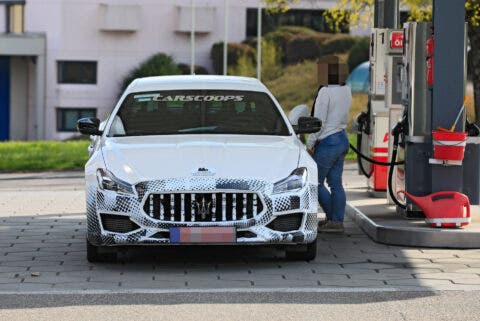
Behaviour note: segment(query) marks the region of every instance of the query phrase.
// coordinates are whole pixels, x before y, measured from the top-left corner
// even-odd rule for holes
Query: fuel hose
[[[406,163],[403,161],[394,161],[394,159],[393,158],[391,162],[383,162],[377,161],[368,157],[364,155],[359,151],[351,144],[350,143],[350,148],[360,157],[365,160],[373,164],[381,166],[391,166],[402,165]]]
[[[350,143],[350,147],[360,158],[364,159],[369,162],[381,166],[390,166],[388,176],[388,191],[391,198],[398,207],[403,209],[407,208],[405,204],[400,203],[393,191],[392,185],[393,179],[393,172],[394,166],[401,165],[405,164],[405,161],[395,161],[397,156],[398,146],[398,136],[394,134],[394,141],[392,155],[390,162],[380,162],[370,158],[364,155],[351,144]],[[366,172],[361,164],[359,164],[360,168],[368,179],[371,175],[366,175]]]

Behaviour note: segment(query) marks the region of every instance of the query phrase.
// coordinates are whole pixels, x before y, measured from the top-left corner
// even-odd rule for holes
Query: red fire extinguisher
[[[433,29],[432,32],[429,38],[426,43],[427,55],[426,67],[427,69],[427,85],[429,86],[433,86],[434,82],[434,38]]]

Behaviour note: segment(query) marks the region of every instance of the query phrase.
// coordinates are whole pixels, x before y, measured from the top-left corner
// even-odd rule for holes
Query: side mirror
[[[316,133],[320,131],[322,127],[322,121],[315,117],[300,117],[298,120],[298,124],[295,129],[296,134],[307,134]]]
[[[103,131],[99,130],[100,124],[100,120],[97,118],[82,118],[77,121],[77,129],[81,134],[88,135],[102,135]]]

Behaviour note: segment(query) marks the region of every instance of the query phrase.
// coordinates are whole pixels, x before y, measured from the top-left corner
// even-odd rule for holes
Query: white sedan
[[[291,125],[276,100],[266,87],[256,79],[240,77],[208,76],[167,76],[137,79],[129,85],[101,130],[97,118],[85,118],[78,121],[78,128],[81,133],[96,136],[91,147],[91,155],[85,167],[87,210],[87,256],[90,261],[111,260],[117,246],[134,245],[225,244],[269,244],[286,246],[287,258],[312,260],[316,254],[317,222],[317,167],[296,134],[320,131],[321,121],[311,117],[301,117],[295,126]]]

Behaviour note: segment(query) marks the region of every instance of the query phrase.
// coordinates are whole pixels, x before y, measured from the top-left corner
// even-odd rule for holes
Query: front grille
[[[263,211],[263,205],[260,199],[256,193],[245,193],[219,192],[217,193],[153,193],[148,195],[143,208],[146,214],[155,219],[174,222],[209,222],[222,221],[220,222],[243,220],[253,218]]]
[[[138,225],[131,221],[129,217],[120,215],[104,214],[100,214],[101,218],[102,225],[104,230],[117,233],[125,233],[130,232],[139,228]]]

